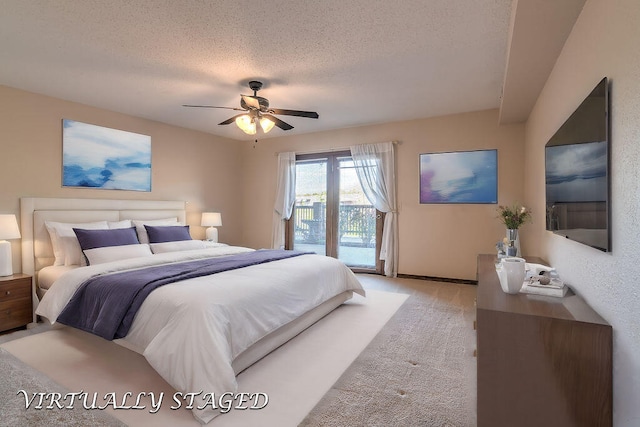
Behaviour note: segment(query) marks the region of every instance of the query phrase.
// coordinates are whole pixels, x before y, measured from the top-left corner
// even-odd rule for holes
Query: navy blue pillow
[[[127,245],[139,243],[135,227],[130,228],[99,230],[92,230],[73,228],[73,230],[77,237],[82,250],[92,249],[102,247]]]
[[[189,231],[189,225],[181,226],[154,226],[144,225],[148,235],[150,243],[160,243],[176,241],[192,240]]]

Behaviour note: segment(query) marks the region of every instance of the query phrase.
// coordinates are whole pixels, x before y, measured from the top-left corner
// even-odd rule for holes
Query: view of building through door
[[[296,250],[312,251],[321,254],[335,257],[341,260],[347,265],[354,268],[376,270],[379,266],[377,261],[379,250],[378,228],[380,224],[380,215],[367,199],[361,187],[349,151],[322,155],[309,155],[299,156],[296,165],[296,201],[293,215],[290,221],[289,246]]]

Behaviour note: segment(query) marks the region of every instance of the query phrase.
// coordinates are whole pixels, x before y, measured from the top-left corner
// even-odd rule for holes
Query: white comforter
[[[342,263],[335,259],[318,255],[303,255],[296,257],[187,280],[163,286],[153,291],[147,298],[136,315],[130,333],[118,343],[142,354],[159,374],[178,391],[213,393],[218,396],[225,392],[236,392],[237,385],[232,365],[234,358],[260,339],[281,326],[288,323],[336,295],[348,290],[364,295],[364,291],[354,274]],[[156,255],[79,268],[64,274],[48,289],[35,312],[54,323],[81,283],[93,276],[165,263],[241,253],[252,249],[236,247],[221,247]],[[204,424],[220,413],[209,406],[203,410],[193,410],[194,416]]]

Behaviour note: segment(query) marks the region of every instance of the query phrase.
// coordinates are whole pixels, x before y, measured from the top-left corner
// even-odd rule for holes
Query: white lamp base
[[[5,240],[1,240],[0,243],[0,276],[10,276],[13,274],[12,265],[12,257],[11,246],[10,242]]]
[[[218,232],[217,228],[213,227],[208,227],[206,230],[206,240],[216,243],[218,242]]]

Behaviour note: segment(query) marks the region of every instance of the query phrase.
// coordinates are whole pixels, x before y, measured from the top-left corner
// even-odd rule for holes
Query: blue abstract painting
[[[151,140],[150,136],[83,123],[71,120],[63,119],[63,187],[82,187],[119,190],[151,191]]]
[[[497,167],[497,150],[480,150],[476,151],[454,152],[420,154],[420,203],[425,204],[439,203],[444,204],[454,203],[479,204],[497,204],[497,190],[498,186]]]

